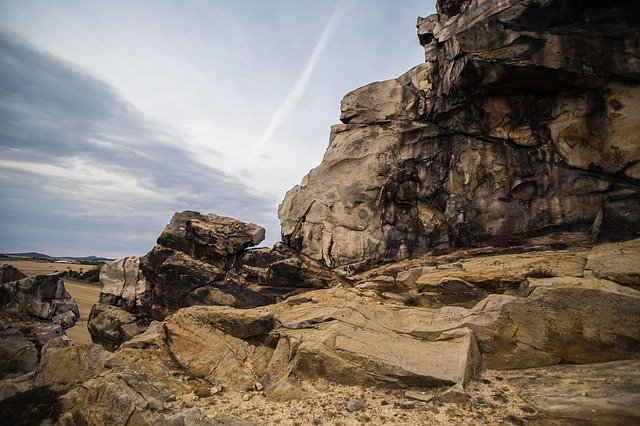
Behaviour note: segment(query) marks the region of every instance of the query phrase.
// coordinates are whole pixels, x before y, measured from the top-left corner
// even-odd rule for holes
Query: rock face
[[[251,246],[257,244],[264,238],[264,229],[254,224],[247,224],[231,218],[186,211],[175,215],[159,237],[156,246],[142,258],[130,257],[105,265],[100,274],[102,286],[99,302],[92,309],[88,324],[92,339],[113,351],[123,342],[145,330],[152,319],[161,319],[180,308],[195,305],[220,305],[244,308],[269,304],[305,289],[329,287],[342,281],[337,274],[297,253],[286,245],[277,244],[272,248],[245,250]]]
[[[299,185],[288,192],[279,210],[284,242],[331,267],[365,268],[378,263],[396,261],[439,247],[462,247],[491,243],[505,233],[525,238],[552,232],[569,231],[605,238],[632,238],[640,235],[640,144],[638,140],[640,104],[640,62],[637,58],[640,23],[634,4],[621,0],[606,3],[606,7],[587,2],[541,1],[440,0],[437,14],[418,21],[419,38],[425,49],[426,61],[396,79],[373,83],[347,94],[341,104],[341,124],[333,127],[328,148],[320,166],[310,172]]]
[[[12,266],[2,264],[0,268],[0,274],[3,280],[0,284],[0,379],[12,377],[37,370],[41,350],[51,339],[64,335],[64,330],[74,325],[80,316],[76,302],[65,290],[63,280],[57,275],[42,275],[27,277]],[[4,280],[18,279],[13,281]]]
[[[167,398],[196,393],[209,394],[198,389],[219,387],[228,391],[249,391],[257,386],[274,400],[302,398],[303,383],[320,380],[343,384],[392,388],[428,387],[466,383],[478,375],[481,366],[491,369],[516,369],[555,365],[559,363],[598,363],[640,357],[640,291],[598,278],[557,277],[542,279],[529,279],[518,296],[491,295],[470,309],[452,306],[433,309],[410,307],[392,303],[380,304],[377,296],[352,288],[335,288],[306,292],[274,305],[249,309],[239,309],[222,306],[197,306],[181,309],[161,322],[155,322],[143,333],[126,342],[106,359],[92,349],[87,356],[105,365],[94,370],[82,368],[88,375],[82,386],[71,389],[62,399],[64,409],[77,421],[104,423],[134,414],[146,419],[157,419]],[[515,381],[531,377],[531,387],[523,386],[526,395],[540,393],[538,380],[547,373],[541,370],[535,374],[519,373],[509,374]],[[47,375],[54,384],[72,383],[65,373],[56,374],[47,366]],[[78,356],[71,348],[56,348],[55,359]],[[619,401],[631,415],[638,412],[629,401]],[[123,410],[103,410],[116,404]],[[612,386],[602,384],[603,393]],[[567,405],[572,409],[577,406],[568,400]]]

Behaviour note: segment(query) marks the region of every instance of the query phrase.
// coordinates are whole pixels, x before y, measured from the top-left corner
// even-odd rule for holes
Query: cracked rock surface
[[[264,229],[254,224],[248,224],[228,217],[185,211],[175,215],[159,237],[156,245],[143,257],[127,257],[105,265],[100,273],[101,289],[99,301],[92,309],[87,325],[93,341],[112,351],[128,340],[144,331],[153,319],[159,320],[181,308],[194,305],[217,305],[243,308],[267,305],[306,289],[329,287],[343,281],[338,274],[296,252],[286,245],[280,243],[271,248],[246,249],[264,239]]]
[[[502,235],[518,235],[523,239],[566,230],[596,237],[625,239],[640,236],[640,143],[638,139],[640,104],[640,62],[638,58],[639,16],[632,2],[618,0],[599,5],[593,2],[456,0],[438,2],[438,14],[418,20],[419,38],[425,49],[425,61],[396,79],[369,84],[346,95],[341,104],[341,124],[334,126],[323,162],[288,192],[279,209],[283,240],[306,255],[329,266],[361,271],[379,263],[398,261],[437,248],[471,247],[493,242]]]

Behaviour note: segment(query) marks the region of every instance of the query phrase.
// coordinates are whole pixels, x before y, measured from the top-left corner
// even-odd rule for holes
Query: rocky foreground
[[[10,423],[218,425],[223,424],[470,424],[632,424],[640,422],[640,238],[640,121],[640,16],[631,2],[613,0],[605,3],[552,0],[438,0],[437,14],[418,20],[418,35],[427,60],[395,80],[373,83],[347,94],[341,105],[343,124],[334,127],[324,161],[287,194],[280,208],[283,241],[270,248],[254,248],[265,236],[261,227],[220,216],[189,211],[176,213],[148,254],[108,263],[101,272],[102,293],[87,322],[94,344],[74,346],[66,338],[37,332],[33,319],[60,330],[73,323],[77,313],[57,277],[22,278],[17,270],[3,269],[0,303],[9,320],[2,337],[10,363],[4,363],[0,391],[0,415]]]

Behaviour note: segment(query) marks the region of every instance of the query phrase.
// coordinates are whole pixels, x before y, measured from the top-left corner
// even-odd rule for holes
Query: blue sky
[[[327,146],[330,126],[339,122],[339,102],[345,93],[370,82],[394,78],[424,59],[415,32],[415,18],[434,13],[433,1],[331,0],[88,1],[0,1],[0,252],[39,251],[54,255],[100,255],[112,257],[146,253],[174,212],[188,209],[231,216],[263,225],[267,230],[266,246],[280,239],[276,210],[286,191],[299,182],[309,169],[318,165]]]

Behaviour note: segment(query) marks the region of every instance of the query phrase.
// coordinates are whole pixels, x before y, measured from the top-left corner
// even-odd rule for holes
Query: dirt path
[[[90,311],[93,305],[97,303],[100,291],[100,284],[89,284],[66,278],[64,280],[66,289],[76,301],[78,305],[80,313],[80,318],[74,327],[70,328],[66,332],[74,344],[80,344],[91,343],[91,339],[87,329],[87,322]],[[12,265],[27,275],[51,274],[69,269],[77,271],[82,270],[87,271],[95,266],[88,265],[35,261],[31,260],[2,260],[1,263],[7,263]]]
[[[100,286],[65,279],[65,287],[76,301],[78,305],[80,313],[80,318],[75,326],[65,331],[74,344],[80,344],[91,343],[91,339],[87,327],[87,322],[92,306],[97,303],[100,291]]]

